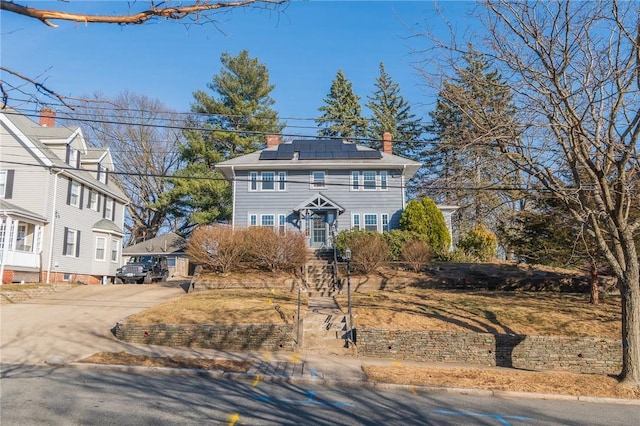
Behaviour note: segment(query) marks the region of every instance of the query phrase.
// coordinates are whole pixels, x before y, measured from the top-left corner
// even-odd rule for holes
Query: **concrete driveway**
[[[14,304],[3,304],[0,308],[0,362],[4,364],[38,365],[54,360],[67,362],[76,360],[100,351],[112,351],[131,350],[131,345],[115,339],[110,330],[120,320],[130,315],[175,297],[180,297],[185,294],[180,282],[170,282],[162,284],[131,285],[83,286]]]

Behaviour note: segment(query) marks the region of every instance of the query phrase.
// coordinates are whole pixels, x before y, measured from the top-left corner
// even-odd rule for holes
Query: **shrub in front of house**
[[[374,272],[380,267],[386,264],[391,257],[391,250],[384,236],[374,231],[356,230],[350,231],[341,231],[336,237],[335,247],[343,256],[347,247],[351,250],[351,264],[355,272],[366,274]]]
[[[433,252],[429,246],[425,241],[418,239],[413,239],[415,240],[408,241],[401,247],[401,259],[405,262],[416,272],[422,271],[426,265],[430,262],[433,256]]]
[[[399,222],[401,230],[416,233],[427,242],[433,253],[440,257],[445,256],[450,246],[450,237],[443,214],[438,208],[434,201],[428,197],[425,197],[421,200],[412,200],[408,202]]]
[[[467,255],[472,257],[480,261],[485,262],[490,260],[496,256],[497,252],[497,239],[496,235],[483,225],[479,224],[472,228],[460,238],[457,248],[461,250]]]
[[[280,235],[271,228],[263,227],[251,227],[243,231],[244,235],[244,242],[246,250],[245,262],[254,267],[272,272],[281,271],[292,272],[304,265],[306,254],[306,244],[304,235],[296,232]]]
[[[201,226],[192,232],[191,236],[187,243],[186,252],[192,262],[202,265],[204,270],[222,273],[227,273],[234,270],[238,270],[243,259],[246,255],[245,247],[242,234],[234,231],[233,229],[227,226]]]

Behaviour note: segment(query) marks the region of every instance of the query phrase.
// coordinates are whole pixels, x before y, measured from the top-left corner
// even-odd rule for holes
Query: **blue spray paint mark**
[[[256,398],[256,400],[264,402],[279,402],[293,404],[306,405],[310,405],[338,407],[353,407],[354,404],[342,402],[338,402],[318,400],[314,399],[316,393],[312,391],[307,391],[307,399],[290,399],[282,398],[260,397]]]
[[[314,379],[317,375],[317,369],[313,368],[311,370],[310,368],[310,373]]]
[[[437,409],[432,411],[432,412],[440,414],[452,415],[457,416],[482,417],[494,418],[501,424],[507,426],[511,426],[507,419],[512,420],[520,420],[524,421],[533,420],[532,418],[521,416],[505,416],[497,414],[483,413],[462,412]]]

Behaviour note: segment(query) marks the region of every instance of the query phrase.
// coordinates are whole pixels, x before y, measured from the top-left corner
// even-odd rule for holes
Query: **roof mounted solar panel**
[[[277,151],[268,151],[264,150],[266,151],[262,151],[259,158],[261,160],[272,160],[277,159],[278,153]]]

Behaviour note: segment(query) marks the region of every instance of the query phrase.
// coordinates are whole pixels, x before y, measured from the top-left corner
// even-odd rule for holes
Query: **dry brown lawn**
[[[222,324],[283,324],[294,322],[297,310],[297,292],[293,292],[275,289],[265,290],[225,289],[190,293],[178,298],[168,301],[127,318],[128,322],[138,323],[197,324],[217,323]],[[306,295],[301,301],[301,316],[306,312],[307,300]]]
[[[352,293],[352,310],[356,326],[376,328],[394,328],[414,330],[429,330],[467,332],[506,333],[536,335],[559,335],[563,336],[620,338],[620,298],[609,295],[598,305],[588,304],[589,296],[584,294],[480,291],[462,291],[406,287],[401,289],[380,291],[358,292]],[[344,291],[337,299],[344,309],[347,305],[347,296]]]

